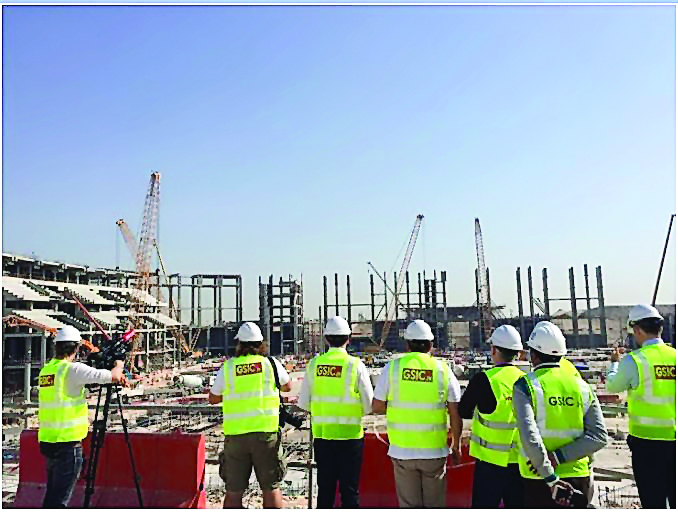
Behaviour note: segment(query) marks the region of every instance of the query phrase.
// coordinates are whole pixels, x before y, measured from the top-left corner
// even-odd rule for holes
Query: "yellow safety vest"
[[[363,411],[361,400],[357,389],[358,381],[358,367],[361,361],[357,358],[349,356],[344,348],[330,348],[327,352],[310,360],[307,369],[306,377],[310,393],[310,408],[313,437],[330,440],[339,440],[358,439],[364,437],[364,432],[361,422]]]
[[[525,377],[530,394],[536,422],[543,442],[547,451],[553,451],[570,443],[584,433],[584,417],[595,395],[587,383],[567,370],[559,366],[541,368],[529,373]],[[578,460],[559,464],[554,471],[558,477],[588,477],[590,457],[584,457]],[[526,454],[521,445],[519,461],[521,476],[527,478],[541,478],[537,474],[530,471]]]
[[[280,404],[279,393],[276,386],[272,365],[266,357],[255,355],[249,355],[229,359],[223,366],[225,385],[222,408],[223,414],[223,429],[225,435],[236,435],[254,432],[276,432],[279,427],[279,412]]]
[[[433,457],[439,456],[439,450],[447,448],[448,413],[447,408],[449,373],[449,367],[442,361],[433,357],[426,353],[411,352],[390,362],[389,389],[387,400],[387,428],[391,450],[398,449],[416,449],[425,453],[428,449]]]
[[[676,440],[676,350],[665,343],[658,343],[645,346],[630,353],[638,369],[639,383],[637,388],[628,391],[629,433],[635,437],[653,440]]]
[[[581,377],[581,373],[580,372],[573,363],[564,357],[559,361],[560,366],[563,370],[567,371],[579,377]]]
[[[496,409],[490,414],[481,414],[476,407],[473,418],[470,448],[470,455],[480,460],[504,467],[511,463],[518,463],[518,453],[519,436],[512,407],[512,392],[515,381],[526,373],[515,366],[507,366],[495,367],[484,372],[487,376],[497,402]]]
[[[84,388],[82,388],[80,394],[75,397],[69,396],[65,387],[65,380],[72,363],[67,360],[52,359],[39,371],[39,407],[38,414],[39,422],[38,441],[52,443],[65,442],[75,442],[82,441],[87,435],[89,430],[88,409]]]

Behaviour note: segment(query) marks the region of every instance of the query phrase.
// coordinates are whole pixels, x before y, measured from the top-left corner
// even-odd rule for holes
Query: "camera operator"
[[[90,384],[108,384],[113,383],[128,385],[123,370],[123,361],[116,361],[115,366],[112,370],[98,370],[82,363],[74,362],[81,340],[80,332],[72,326],[65,326],[58,330],[55,339],[55,356],[39,372],[39,426],[38,437],[41,454],[46,458],[47,472],[47,486],[43,504],[43,508],[65,508],[70,499],[83,462],[82,443],[89,431],[88,409],[84,385]]]
[[[290,392],[290,376],[278,360],[266,358],[262,333],[256,324],[247,321],[240,327],[236,337],[238,343],[235,357],[227,360],[217,374],[214,384],[209,393],[208,401],[212,404],[223,402],[224,449],[219,458],[220,463],[219,472],[226,485],[225,508],[242,508],[242,496],[247,487],[253,466],[263,494],[263,508],[282,508],[282,496],[280,485],[286,473],[286,466],[282,456],[281,433],[279,426],[280,414],[280,399],[272,363],[275,363],[281,392]]]

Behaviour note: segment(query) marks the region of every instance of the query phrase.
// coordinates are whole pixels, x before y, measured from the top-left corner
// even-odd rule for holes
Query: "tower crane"
[[[145,200],[141,227],[138,244],[134,255],[136,276],[133,282],[133,298],[128,317],[130,326],[127,330],[141,328],[141,319],[138,315],[146,309],[147,301],[146,297],[149,286],[152,246],[152,242],[157,239],[157,233],[159,209],[159,202],[160,172],[152,172]],[[138,338],[134,337],[132,349],[130,356],[133,365],[134,363],[134,355],[138,354]]]
[[[416,217],[414,226],[411,232],[406,252],[396,282],[396,287],[391,303],[387,312],[384,324],[382,329],[379,347],[383,348],[389,333],[392,317],[397,318],[399,297],[404,281],[404,276],[409,266],[424,215],[420,214]]]
[[[489,291],[489,285],[486,271],[486,267],[481,229],[479,219],[475,218],[475,240],[477,256],[478,290],[478,306],[480,314],[480,326],[481,336],[485,342],[490,338],[492,327],[492,314],[491,301]]]

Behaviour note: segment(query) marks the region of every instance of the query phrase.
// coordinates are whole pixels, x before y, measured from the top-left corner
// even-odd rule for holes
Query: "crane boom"
[[[376,274],[380,280],[384,283],[385,286],[392,295],[395,295],[392,289],[389,287],[387,282],[385,278],[381,276],[381,275],[373,265],[372,263],[368,261],[367,263],[372,269]]]
[[[15,315],[8,315],[2,319],[3,324],[9,327],[17,327],[22,326],[29,327],[50,333],[53,337],[57,334],[57,329],[31,320],[26,318]],[[81,343],[91,352],[97,352],[99,351],[98,347],[94,346],[89,340],[82,339]]]
[[[136,275],[133,285],[134,294],[128,317],[130,325],[129,330],[141,327],[142,323],[141,319],[138,315],[146,306],[146,296],[149,286],[152,245],[152,241],[157,239],[157,233],[159,205],[160,172],[152,172],[144,206],[144,210],[137,250],[135,255]],[[139,353],[138,348],[138,338],[134,338],[130,357],[134,368],[134,356]]]
[[[132,256],[136,258],[138,253],[138,249],[135,238],[129,226],[123,218],[116,221],[116,222]],[[177,341],[181,346],[183,351],[187,353],[192,350],[192,346],[187,343],[180,327],[171,327],[170,331]],[[157,254],[159,263],[161,267],[164,276],[167,278],[167,274],[157,241],[153,239],[152,244]],[[171,297],[169,300],[169,315],[176,320],[179,320]],[[164,296],[158,288],[159,300],[164,301]]]
[[[477,281],[479,292],[478,292],[480,319],[480,328],[483,341],[487,341],[490,338],[492,326],[492,317],[491,300],[489,294],[489,286],[487,276],[482,235],[479,219],[475,218],[475,241],[477,254],[478,274],[478,281]]]
[[[404,283],[403,278],[409,266],[424,215],[419,214],[416,218],[415,223],[410,236],[406,252],[396,282],[396,290],[391,301],[382,330],[379,347],[383,348],[389,332],[391,323],[391,314],[397,319],[398,307],[398,300]]]

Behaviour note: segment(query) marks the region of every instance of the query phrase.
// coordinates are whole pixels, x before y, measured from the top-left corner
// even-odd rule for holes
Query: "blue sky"
[[[578,287],[583,294],[583,264],[602,266],[607,304],[650,301],[670,215],[676,206],[675,7],[301,7],[5,7],[3,8],[3,250],[98,266],[115,266],[118,246],[120,266],[131,266],[113,223],[122,216],[137,230],[151,169],[161,171],[160,245],[169,270],[182,273],[240,273],[244,280],[245,317],[258,317],[257,276],[303,274],[306,313],[314,317],[322,300],[322,274],[352,274],[352,302],[369,302],[368,259],[381,270],[391,270],[419,212],[426,216],[410,270],[448,270],[448,305],[473,303],[475,270],[474,217],[480,217],[494,301],[516,310],[515,267],[525,269],[549,267],[551,296],[568,295],[568,268],[574,265]],[[658,301],[675,303],[675,234],[665,267]]]

